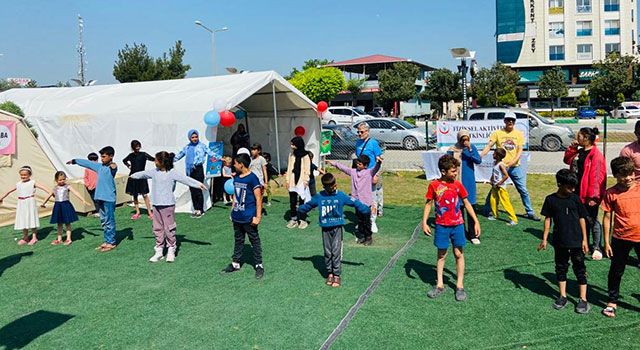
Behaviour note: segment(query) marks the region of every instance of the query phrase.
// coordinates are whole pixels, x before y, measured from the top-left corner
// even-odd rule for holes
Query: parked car
[[[395,118],[387,119],[376,118],[363,121],[368,124],[370,128],[370,137],[374,138],[379,141],[383,141],[387,147],[394,146],[399,146],[407,150],[415,150],[419,148],[423,148],[427,146],[427,137],[425,131],[403,120]],[[359,123],[355,123],[352,127],[356,129]]]
[[[387,112],[381,107],[374,107],[370,113],[373,116],[377,118],[384,118],[388,116]]]
[[[612,117],[617,119],[620,118],[627,119],[632,118],[636,118],[640,117],[640,109],[638,106],[631,104],[624,103],[619,107],[618,107],[617,111],[615,110],[611,111],[611,113]]]
[[[374,117],[365,113],[361,110],[353,107],[345,106],[333,106],[328,108],[327,112],[322,115],[323,123],[337,125],[335,124],[348,125],[368,119],[372,119]]]
[[[589,106],[579,106],[577,110],[577,117],[580,119],[595,119],[596,117],[596,111],[593,107]]]
[[[332,141],[331,154],[327,156],[327,159],[354,159],[356,154],[356,142],[358,138],[356,133],[348,126],[328,124],[322,126],[322,130],[332,130]],[[385,142],[379,142],[380,147],[385,150]]]
[[[516,114],[517,119],[528,119],[529,123],[529,147],[533,149],[541,149],[545,151],[553,152],[558,151],[569,146],[575,135],[573,131],[567,127],[555,125],[553,121],[542,117],[533,110],[517,108],[479,108],[468,110],[467,120],[502,120],[506,112],[510,110]]]

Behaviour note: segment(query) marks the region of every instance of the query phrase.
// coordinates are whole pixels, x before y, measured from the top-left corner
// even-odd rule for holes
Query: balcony
[[[590,13],[592,12],[592,6],[590,5],[579,5],[581,6],[577,6],[577,13],[581,14]]]
[[[552,61],[560,61],[565,59],[565,54],[563,53],[552,53],[549,55],[549,59]]]
[[[549,10],[549,14],[552,15],[563,15],[564,13],[564,8],[562,7],[550,7]]]
[[[619,35],[620,33],[620,28],[606,28],[605,31],[605,35]]]
[[[577,54],[577,59],[580,60],[592,60],[593,57],[592,52],[580,52],[578,53]]]
[[[578,29],[576,33],[576,36],[581,37],[588,36],[592,36],[592,29]]]
[[[620,8],[619,4],[605,4],[604,7],[605,12],[617,12],[621,9]]]

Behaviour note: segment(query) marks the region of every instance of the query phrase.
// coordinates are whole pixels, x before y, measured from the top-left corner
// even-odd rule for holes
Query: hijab
[[[469,138],[470,138],[470,133],[469,131],[465,129],[461,129],[457,134],[457,142],[451,147],[449,151],[453,153],[453,157],[459,161],[461,164],[462,162],[462,152],[465,147],[462,140],[465,136]],[[458,178],[462,177],[461,176],[461,170],[459,167],[458,172]]]
[[[186,160],[185,158],[186,166],[186,173],[188,177],[191,173],[191,172],[195,167],[195,160],[196,148],[200,142],[195,142],[195,143],[191,141],[191,135],[195,134],[199,136],[198,130],[192,129],[188,133],[188,137],[189,143],[186,147]]]
[[[294,180],[296,184],[300,180],[302,159],[304,156],[308,156],[308,152],[305,149],[305,143],[302,137],[296,136],[290,142],[296,147],[292,154],[295,158],[293,171],[294,175]]]

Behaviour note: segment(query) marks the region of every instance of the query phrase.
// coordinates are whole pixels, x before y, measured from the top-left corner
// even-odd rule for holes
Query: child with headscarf
[[[185,157],[185,163],[186,175],[201,183],[204,182],[204,164],[207,160],[207,156],[212,156],[213,152],[204,144],[199,141],[199,134],[197,130],[193,129],[188,132],[189,145],[188,143],[175,157],[175,162]],[[204,197],[201,188],[190,188],[190,192],[194,211],[192,218],[200,218],[204,213]]]
[[[288,161],[287,171],[285,175],[286,186],[289,191],[290,205],[290,213],[291,217],[286,228],[293,228],[298,227],[304,230],[308,225],[305,217],[298,217],[298,212],[297,208],[298,202],[298,197],[302,195],[299,191],[302,189],[308,189],[308,185],[310,176],[311,162],[308,152],[305,148],[305,143],[302,137],[295,136],[291,141],[292,152],[289,156]],[[310,198],[304,198],[306,203]]]

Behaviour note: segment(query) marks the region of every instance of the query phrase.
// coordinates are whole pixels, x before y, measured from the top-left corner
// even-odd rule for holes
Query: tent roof
[[[67,88],[26,88],[14,89],[0,93],[0,101],[11,100],[20,106],[28,118],[56,115],[71,115],[99,111],[104,114],[129,116],[133,113],[141,112],[192,111],[204,112],[212,109],[215,100],[224,99],[227,110],[240,105],[245,109],[254,112],[273,112],[273,99],[271,82],[274,82],[278,108],[279,111],[316,109],[316,105],[275,71],[266,71],[231,75],[182,79]]]

